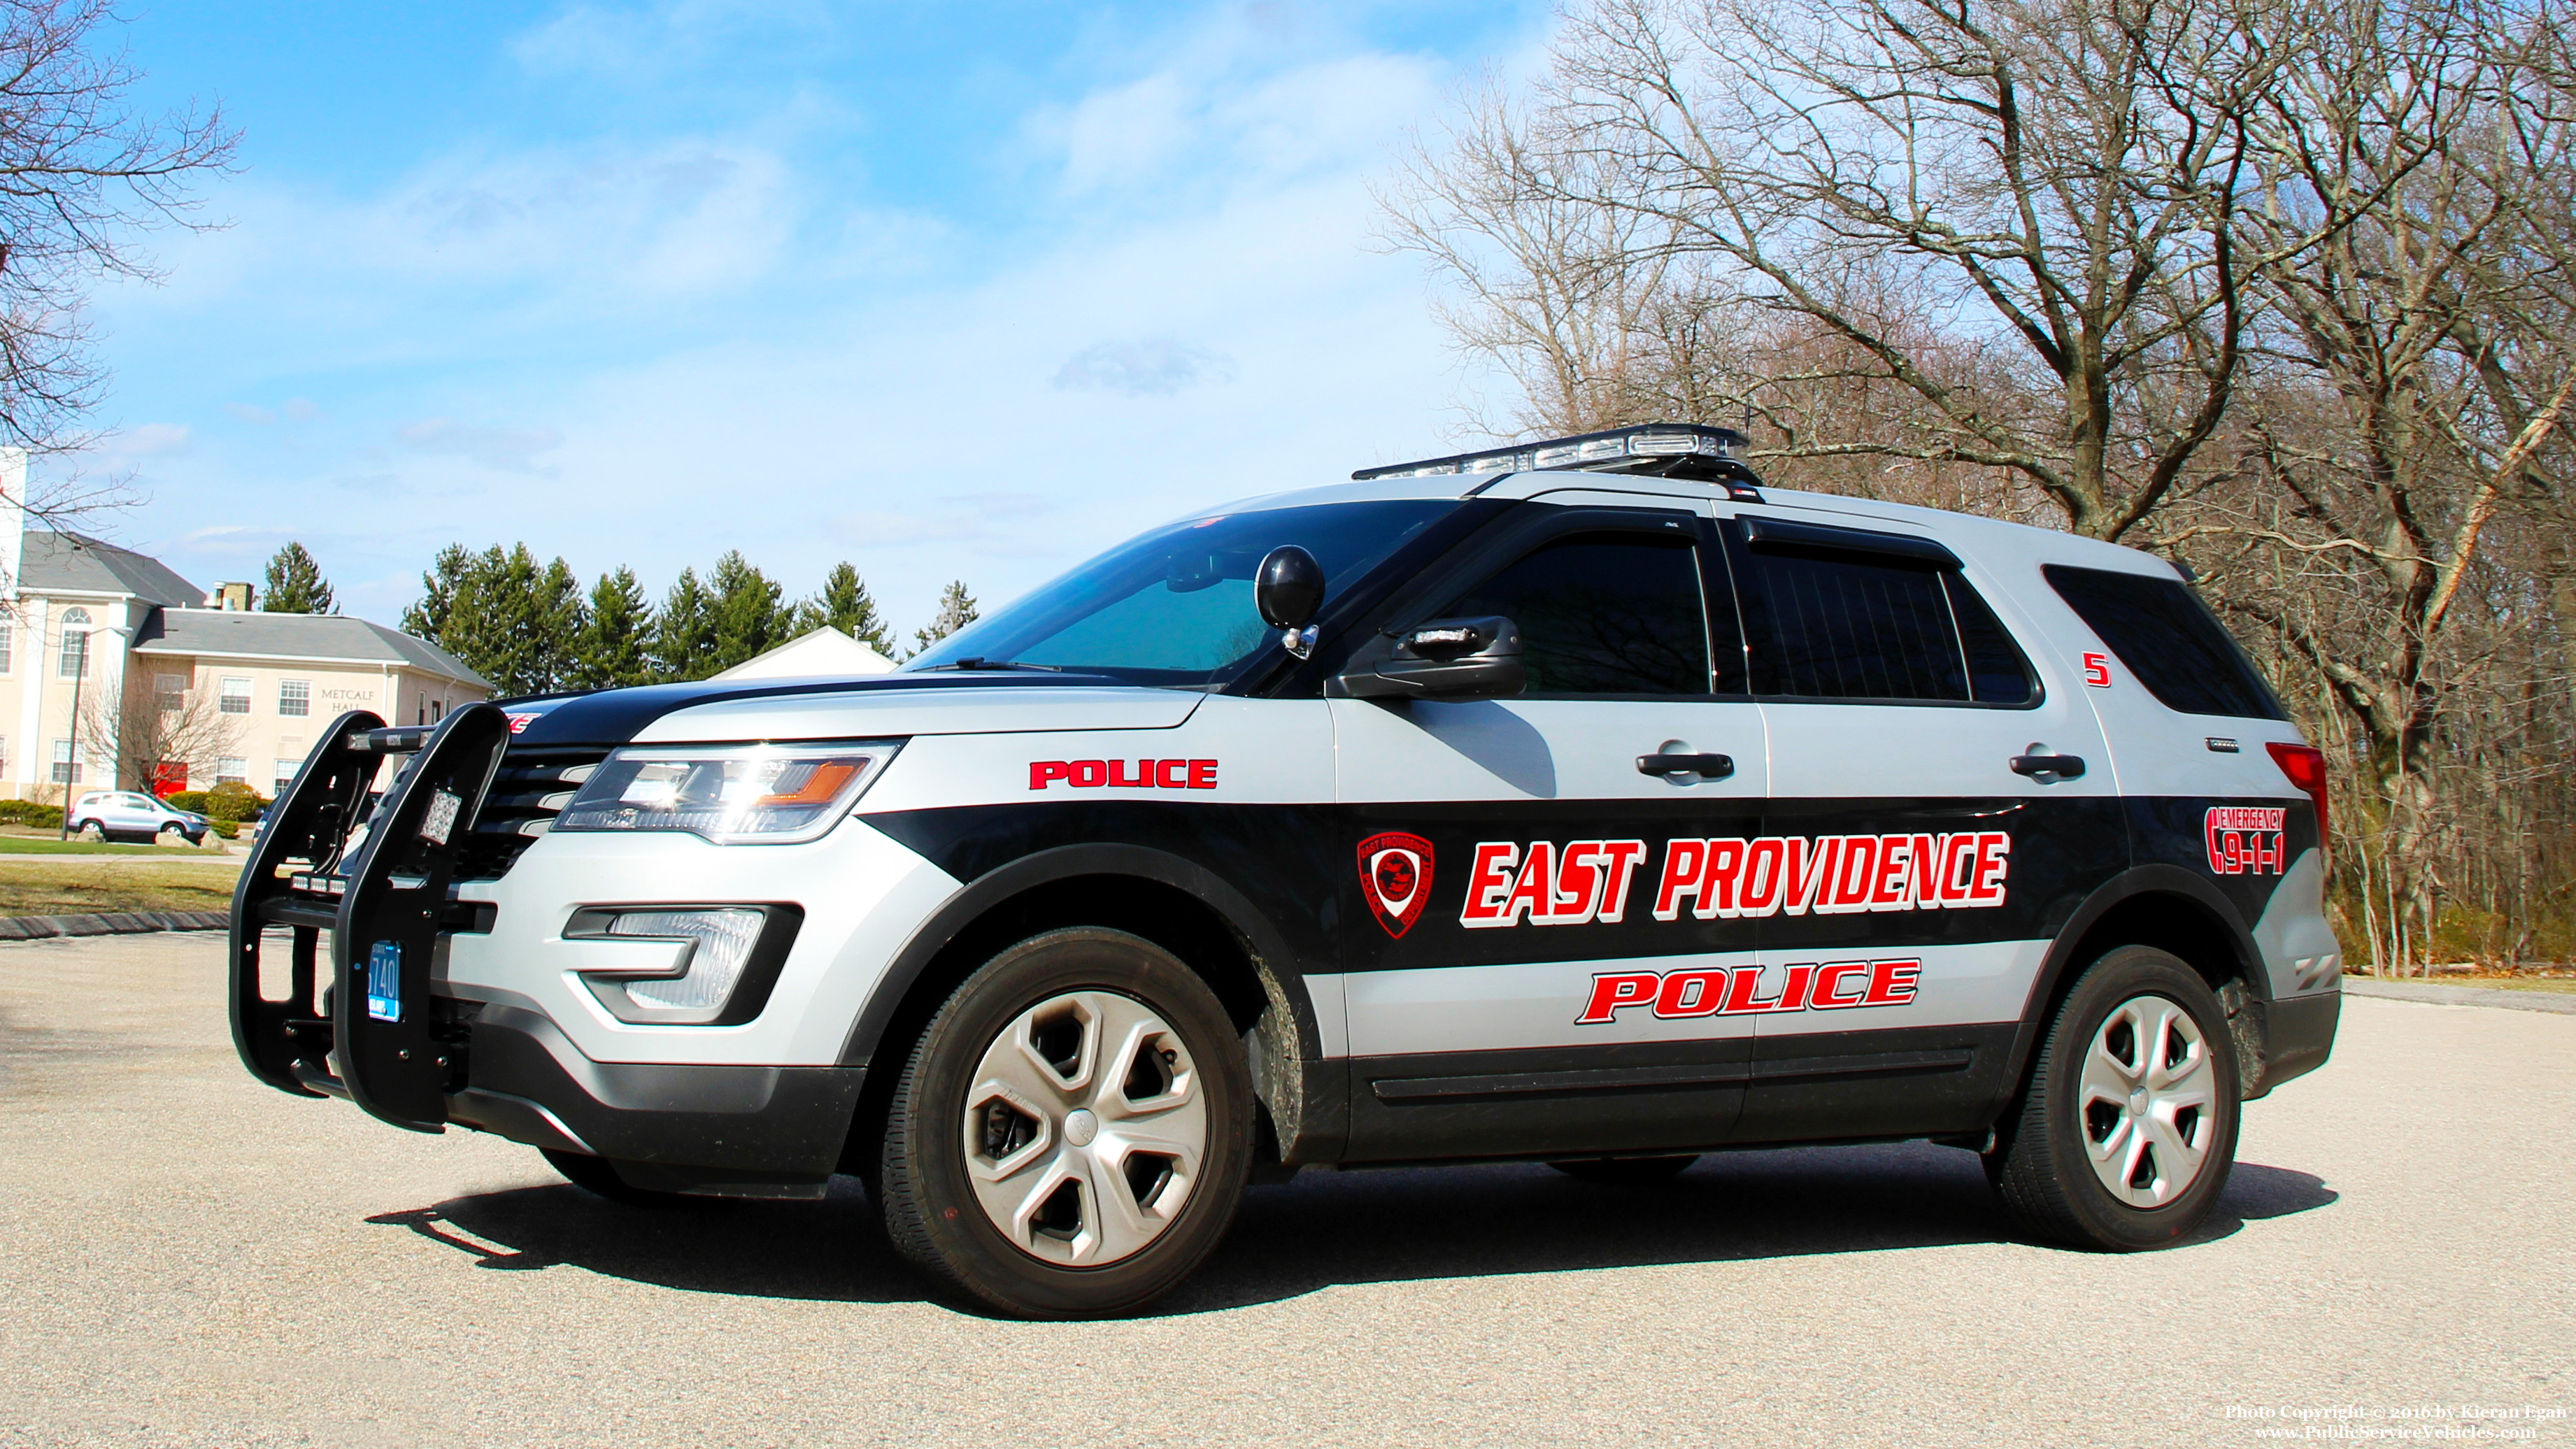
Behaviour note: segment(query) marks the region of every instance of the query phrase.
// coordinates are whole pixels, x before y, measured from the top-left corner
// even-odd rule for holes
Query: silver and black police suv
[[[2174,568],[2140,552],[1999,521],[1758,487],[1725,429],[1651,426],[1392,468],[1180,518],[1086,563],[887,676],[669,685],[474,707],[421,730],[354,713],[335,723],[260,838],[234,911],[232,1024],[249,1070],[284,1092],[344,1097],[398,1127],[472,1127],[537,1147],[572,1182],[610,1196],[820,1197],[833,1173],[860,1175],[896,1249],[950,1289],[1010,1314],[1075,1317],[1133,1310],[1176,1284],[1223,1235],[1249,1180],[1302,1166],[1536,1159],[1599,1183],[1648,1182],[1724,1147],[1925,1138],[1977,1150],[2009,1210],[2034,1234],[2095,1250],[2151,1249],[2193,1232],[2226,1182],[2242,1103],[2325,1061],[2338,1017],[2340,956],[2323,914],[2323,761]]]

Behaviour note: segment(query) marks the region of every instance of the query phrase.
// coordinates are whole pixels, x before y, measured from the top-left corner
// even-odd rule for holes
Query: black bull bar
[[[236,1049],[249,1072],[272,1087],[299,1096],[345,1096],[381,1120],[415,1131],[440,1133],[448,1119],[446,1093],[462,1083],[462,1035],[437,1019],[429,984],[455,868],[510,736],[509,716],[487,702],[458,709],[434,727],[387,727],[379,716],[360,709],[336,718],[272,810],[241,875],[232,911],[230,1017]],[[288,993],[271,999],[262,986],[262,949],[281,943],[289,948]],[[403,760],[391,784],[370,804],[374,781],[389,757]],[[328,990],[315,991],[322,937],[331,943]]]

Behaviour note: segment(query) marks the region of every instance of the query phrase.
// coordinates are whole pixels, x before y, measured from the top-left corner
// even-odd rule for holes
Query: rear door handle
[[[2064,754],[2015,755],[2008,764],[2014,773],[2029,776],[2052,774],[2062,779],[2079,778],[2085,774],[2086,764],[2081,757]]]
[[[1723,754],[1705,753],[1656,753],[1636,757],[1636,768],[1642,774],[1669,778],[1674,776],[1695,774],[1705,779],[1723,779],[1732,775],[1734,767],[1731,757]]]

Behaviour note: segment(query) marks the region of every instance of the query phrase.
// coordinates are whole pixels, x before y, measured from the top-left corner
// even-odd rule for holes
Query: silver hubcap
[[[2180,1005],[2161,996],[2136,996],[2115,1009],[2098,1030],[2085,1059],[2077,1110],[2089,1159],[2100,1181],[2122,1202],[2140,1209],[2161,1207],[2187,1190],[2199,1175],[2216,1127],[2216,1072],[2200,1027]]]
[[[1207,1114],[1194,1065],[1178,1033],[1144,1004],[1110,991],[1080,991],[1053,997],[1022,1014],[986,1049],[967,1095],[963,1125],[968,1170],[978,1202],[990,1222],[1021,1250],[1049,1262],[1086,1267],[1114,1263],[1145,1249],[1172,1225],[1189,1198],[1207,1147]]]

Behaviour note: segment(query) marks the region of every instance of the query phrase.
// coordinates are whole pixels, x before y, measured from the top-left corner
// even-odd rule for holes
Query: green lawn
[[[201,848],[196,847],[94,843],[78,840],[64,841],[49,837],[18,835],[0,835],[0,855],[156,855],[182,859]],[[211,857],[215,852],[205,849],[204,854]]]
[[[69,862],[23,862],[0,868],[0,915],[51,915],[141,911],[205,911],[230,909],[240,861],[191,861],[174,849],[168,862],[106,868]]]

